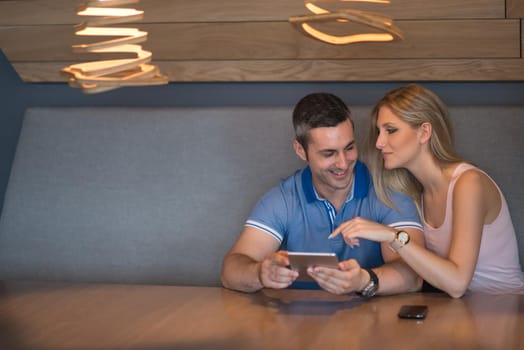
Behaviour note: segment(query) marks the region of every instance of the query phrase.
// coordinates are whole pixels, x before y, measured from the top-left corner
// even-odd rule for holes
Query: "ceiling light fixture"
[[[143,86],[168,84],[168,77],[161,74],[157,66],[149,64],[152,58],[152,52],[143,50],[141,45],[136,44],[147,41],[147,32],[133,28],[111,27],[111,25],[119,24],[142,19],[145,12],[130,8],[118,8],[118,6],[138,3],[139,0],[90,0],[82,3],[78,8],[77,15],[87,18],[77,26],[75,32],[76,36],[110,37],[111,39],[87,44],[73,45],[73,52],[80,53],[113,54],[119,54],[122,58],[96,61],[74,64],[62,69],[62,73],[68,74],[70,86],[80,88],[86,93],[98,93],[126,86]]]
[[[388,42],[396,40],[403,40],[403,35],[401,30],[394,26],[392,18],[378,13],[349,9],[340,9],[335,11],[331,11],[318,5],[318,3],[366,2],[369,3],[390,4],[390,0],[304,0],[305,7],[313,14],[308,15],[294,16],[288,18],[289,22],[302,32],[318,40],[335,45],[341,45],[362,42]],[[345,24],[350,23],[358,23],[378,30],[380,32],[375,32],[359,34],[341,35],[328,34],[314,27],[313,24],[327,23],[332,22]]]

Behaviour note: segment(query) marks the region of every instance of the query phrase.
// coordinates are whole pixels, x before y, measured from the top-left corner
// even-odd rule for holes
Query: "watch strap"
[[[368,273],[370,277],[370,282],[369,280],[368,284],[360,291],[356,293],[364,297],[371,297],[375,295],[379,287],[379,282],[378,277],[375,272],[371,269],[365,268],[365,269]]]

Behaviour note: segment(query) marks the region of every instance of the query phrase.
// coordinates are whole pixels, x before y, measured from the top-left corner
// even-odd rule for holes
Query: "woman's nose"
[[[385,137],[381,136],[380,132],[377,137],[376,143],[376,147],[377,149],[381,149],[384,148],[385,144]]]

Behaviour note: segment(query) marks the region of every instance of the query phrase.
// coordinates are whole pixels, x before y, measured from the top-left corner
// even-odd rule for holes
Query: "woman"
[[[524,277],[519,260],[515,231],[504,196],[497,185],[486,173],[459,157],[453,147],[453,132],[446,106],[433,92],[419,85],[413,84],[390,91],[373,107],[366,154],[367,161],[374,178],[377,193],[384,202],[391,203],[388,199],[388,191],[395,190],[408,194],[416,201],[424,224],[424,232],[427,249],[414,243],[409,244],[408,234],[361,220],[350,222],[334,231],[332,235],[342,234],[349,245],[358,245],[358,237],[389,243],[407,263],[430,285],[447,293],[453,297],[460,297],[467,291],[476,291],[501,293],[524,292]]]

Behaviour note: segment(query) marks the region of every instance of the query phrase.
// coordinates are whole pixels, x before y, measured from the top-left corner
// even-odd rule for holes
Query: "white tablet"
[[[307,268],[311,266],[319,266],[333,268],[338,269],[338,261],[337,257],[335,253],[323,253],[301,252],[288,252],[288,256],[290,263],[290,267],[294,270],[299,271],[299,276],[296,281],[309,281],[313,280],[307,273]]]

